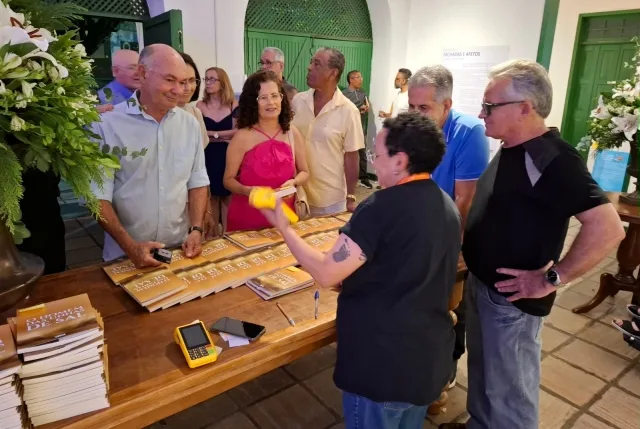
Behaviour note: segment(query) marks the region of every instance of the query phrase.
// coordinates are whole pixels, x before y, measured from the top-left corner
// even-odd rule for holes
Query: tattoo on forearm
[[[367,259],[366,255],[362,252],[361,253],[359,257],[360,261],[366,261]]]
[[[345,241],[343,245],[335,252],[334,252],[332,256],[334,261],[337,262],[342,262],[346,260],[350,255],[351,253],[348,246],[348,243]]]

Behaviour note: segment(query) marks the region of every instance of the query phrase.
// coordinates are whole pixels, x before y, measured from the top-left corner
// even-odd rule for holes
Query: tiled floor
[[[573,314],[571,309],[588,301],[597,289],[601,272],[615,272],[617,265],[613,254],[584,276],[561,290],[543,331],[543,347],[540,401],[540,429],[640,429],[640,353],[628,346],[609,322],[615,317],[627,317],[624,307],[631,299],[630,294],[622,293],[610,298],[587,315]],[[333,343],[285,367],[275,370],[216,397],[154,424],[149,429],[177,428],[238,429],[343,429],[340,393],[333,383],[332,374],[336,351]],[[67,221],[67,264],[71,268],[100,262],[100,248],[102,244],[102,232],[91,218],[82,218]],[[425,420],[424,428],[434,429],[439,423],[466,420],[467,371],[465,354],[459,363],[458,386],[449,392],[450,399],[445,413]],[[565,245],[572,243],[580,227],[573,219]],[[361,195],[367,191],[358,188]]]

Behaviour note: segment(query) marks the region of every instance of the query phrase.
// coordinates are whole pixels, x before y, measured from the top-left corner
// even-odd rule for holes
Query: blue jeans
[[[538,406],[540,375],[541,335],[543,318],[527,314],[521,311],[494,290],[483,284],[474,276],[470,274],[466,283],[467,291],[467,308],[468,388],[467,409],[470,415],[466,429],[538,429]]]
[[[343,406],[345,425],[346,429],[422,429],[427,411],[427,406],[417,406],[412,404],[399,402],[374,402],[364,397],[343,391]]]

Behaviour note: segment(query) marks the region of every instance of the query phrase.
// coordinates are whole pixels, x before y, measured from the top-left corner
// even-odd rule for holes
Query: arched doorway
[[[346,87],[346,71],[357,69],[362,72],[364,80],[364,89],[368,94],[371,78],[371,63],[373,47],[372,26],[366,0],[354,0],[347,2],[339,0],[249,0],[245,17],[245,73],[248,75],[258,70],[258,62],[262,49],[268,46],[279,47],[285,54],[285,78],[300,90],[306,90],[306,68],[315,50],[323,45],[336,48],[345,54],[346,63],[345,70],[340,83],[340,87]]]

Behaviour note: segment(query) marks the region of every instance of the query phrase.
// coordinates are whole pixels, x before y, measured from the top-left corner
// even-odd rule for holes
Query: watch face
[[[548,281],[548,282],[555,286],[559,284],[560,282],[559,276],[557,272],[554,270],[550,270],[546,272],[546,277]]]

